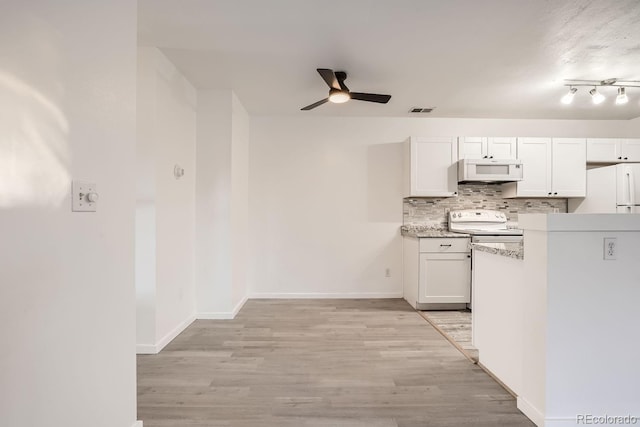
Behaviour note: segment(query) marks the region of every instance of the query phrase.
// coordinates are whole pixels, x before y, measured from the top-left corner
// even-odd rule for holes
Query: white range
[[[508,228],[508,219],[504,212],[494,210],[473,209],[469,210],[455,210],[449,212],[449,231],[470,234],[472,237],[472,243],[505,243],[520,242],[523,238],[523,233],[521,229]]]

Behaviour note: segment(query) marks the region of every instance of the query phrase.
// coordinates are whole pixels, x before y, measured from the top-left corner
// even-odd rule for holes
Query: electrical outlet
[[[604,260],[615,260],[617,256],[617,245],[616,238],[604,238]]]
[[[385,273],[385,277],[390,278],[391,276],[391,272],[390,268],[386,268]]]

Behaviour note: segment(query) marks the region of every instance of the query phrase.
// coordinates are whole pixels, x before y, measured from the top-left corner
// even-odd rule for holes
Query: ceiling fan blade
[[[328,86],[335,89],[341,89],[341,86],[339,84],[335,74],[333,70],[327,69],[320,69],[320,68],[316,70],[321,76]]]
[[[344,91],[349,92],[348,88],[344,82],[345,79],[346,81],[347,76],[346,72],[339,71],[334,73],[339,85],[340,89]]]
[[[327,102],[328,102],[328,98],[326,98],[324,99],[319,101],[302,108],[300,109],[304,111],[310,110],[319,106]]]
[[[374,94],[368,93],[350,92],[351,99],[380,103],[386,104],[390,99],[391,95]]]

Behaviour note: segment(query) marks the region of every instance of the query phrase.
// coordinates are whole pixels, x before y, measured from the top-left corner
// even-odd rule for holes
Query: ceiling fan
[[[369,93],[351,92],[344,83],[347,77],[346,72],[339,71],[335,72],[329,69],[320,69],[316,69],[329,87],[329,96],[326,98],[302,108],[301,110],[306,111],[317,107],[329,101],[336,103],[342,103],[346,102],[350,99],[387,104],[392,95],[373,94]]]

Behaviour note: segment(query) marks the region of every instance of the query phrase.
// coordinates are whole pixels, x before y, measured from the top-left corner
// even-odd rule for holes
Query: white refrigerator
[[[595,168],[587,170],[587,192],[585,198],[575,199],[569,199],[568,208],[569,212],[578,213],[640,213],[640,163],[629,163]]]

